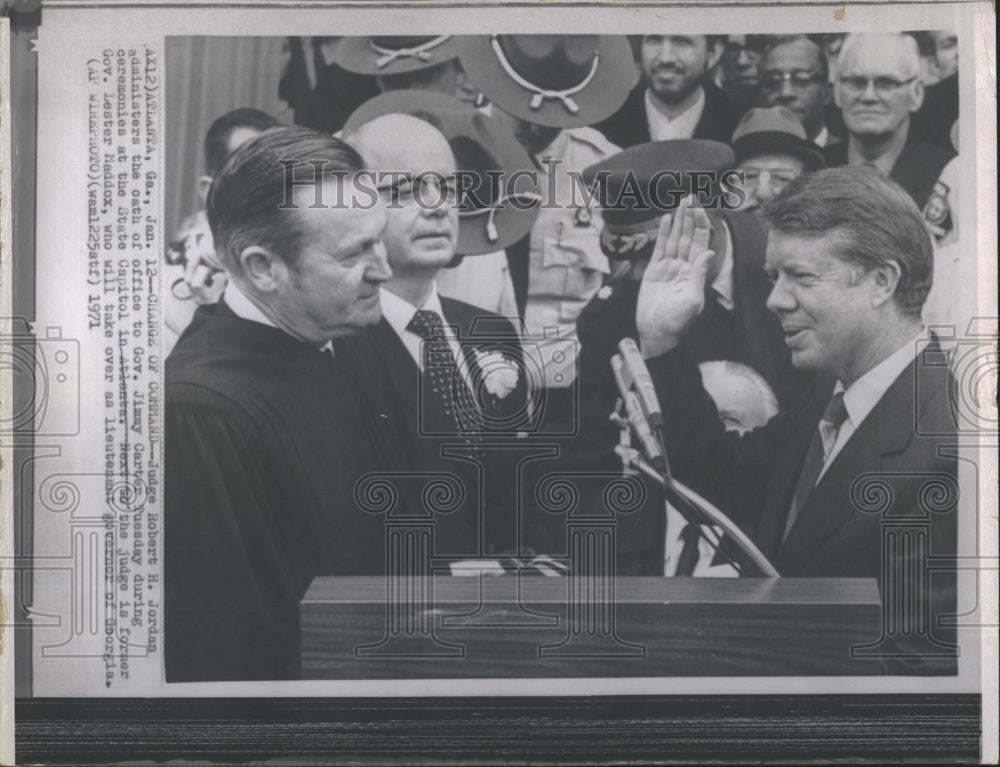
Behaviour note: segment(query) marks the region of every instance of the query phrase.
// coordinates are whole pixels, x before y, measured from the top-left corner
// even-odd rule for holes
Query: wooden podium
[[[300,605],[303,679],[480,678],[721,676],[817,676],[868,675],[881,673],[878,662],[851,658],[851,647],[872,643],[881,637],[881,612],[876,582],[870,579],[547,578],[539,575],[462,577],[316,577]]]

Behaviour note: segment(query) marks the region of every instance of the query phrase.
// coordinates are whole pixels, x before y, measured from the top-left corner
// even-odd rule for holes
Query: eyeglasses
[[[798,174],[790,171],[772,170],[766,170],[749,167],[744,167],[739,170],[744,174],[744,184],[749,189],[755,189],[763,182],[767,183],[772,192],[776,194],[797,178]]]
[[[807,87],[811,85],[821,83],[824,79],[820,74],[807,71],[798,70],[791,72],[780,72],[776,71],[766,72],[761,76],[760,81],[763,88],[770,90],[777,90],[781,88],[785,82],[790,82],[794,87],[803,88]]]
[[[433,207],[444,204],[455,205],[459,202],[458,182],[455,176],[444,176],[433,173],[421,173],[415,176],[401,178],[391,185],[378,187],[379,193],[387,197],[395,205],[409,205],[415,202],[419,203],[422,207]]]
[[[874,78],[869,78],[858,76],[841,76],[838,82],[848,91],[856,94],[860,94],[866,91],[871,84],[875,93],[882,97],[890,95],[901,88],[915,81],[918,77],[914,76],[902,81],[892,77],[885,76]]]

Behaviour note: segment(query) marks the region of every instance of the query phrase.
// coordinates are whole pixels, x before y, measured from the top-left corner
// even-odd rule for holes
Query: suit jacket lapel
[[[915,360],[893,383],[876,406],[854,432],[807,499],[792,530],[781,548],[778,567],[784,573],[796,573],[837,529],[861,512],[852,501],[852,485],[860,476],[883,470],[883,456],[904,450],[912,438],[915,413],[914,387],[916,364]]]

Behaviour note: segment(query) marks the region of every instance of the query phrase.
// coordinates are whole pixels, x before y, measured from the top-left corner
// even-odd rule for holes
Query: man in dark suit
[[[631,92],[623,106],[611,117],[595,126],[614,144],[624,148],[653,141],[697,138],[728,142],[743,111],[712,82],[709,73],[720,60],[726,43],[726,36],[647,35],[642,37],[639,52],[642,80]]]
[[[919,110],[924,98],[924,87],[920,78],[920,59],[916,41],[907,34],[851,34],[841,49],[834,91],[835,102],[841,108],[848,133],[847,141],[824,149],[828,167],[865,165],[875,167],[895,181],[909,193],[919,208],[923,209],[944,167],[955,155],[953,151],[921,141],[911,129],[911,115]]]
[[[679,202],[699,186],[702,192],[698,201],[707,224],[705,244],[713,246],[716,255],[705,288],[705,307],[682,341],[694,361],[724,360],[746,364],[762,376],[784,406],[799,397],[810,377],[793,369],[778,320],[764,306],[771,286],[763,269],[766,235],[754,215],[724,208],[738,206],[739,196],[720,182],[721,174],[734,166],[734,153],[728,146],[712,141],[688,140],[652,143],[633,147],[585,170],[584,180],[597,185],[605,217],[601,243],[613,266],[613,277],[590,302],[577,322],[580,341],[580,390],[582,421],[580,438],[566,449],[570,460],[587,470],[616,471],[622,463],[613,450],[618,430],[608,419],[619,395],[609,361],[623,338],[639,339],[635,320],[642,275],[654,250],[659,222],[675,214]],[[665,519],[662,495],[650,486],[648,503],[641,512],[618,519],[619,573],[641,575],[663,574]]]
[[[903,673],[955,673],[954,633],[938,627],[937,620],[955,611],[955,572],[948,572],[948,558],[956,556],[957,460],[946,448],[954,443],[956,427],[949,402],[950,380],[946,356],[921,324],[921,310],[932,283],[933,249],[921,215],[904,190],[873,170],[831,169],[797,178],[768,208],[769,232],[766,267],[774,284],[767,305],[779,317],[795,367],[821,374],[799,402],[744,436],[727,434],[680,339],[704,305],[704,285],[713,253],[702,246],[693,211],[684,236],[667,236],[644,274],[637,313],[641,347],[664,406],[665,439],[675,476],[702,492],[748,531],[783,576],[878,578],[882,593],[886,636],[872,651],[893,671]],[[944,558],[944,571],[928,572],[927,556]]]
[[[394,276],[382,288],[383,320],[369,331],[350,338],[338,346],[366,382],[371,400],[401,403],[409,467],[414,470],[445,471],[461,478],[467,499],[460,509],[435,523],[435,554],[459,559],[512,553],[519,546],[515,471],[504,450],[491,449],[484,440],[531,429],[528,388],[517,331],[509,320],[462,302],[437,295],[435,276],[454,256],[461,226],[455,180],[456,162],[447,138],[426,120],[399,113],[378,115],[355,129],[346,137],[376,174],[389,221],[383,238]],[[419,112],[434,118],[435,109],[424,107]],[[435,377],[436,371],[448,368],[447,376]],[[460,103],[457,110],[473,111]],[[454,124],[445,117],[438,124]]]

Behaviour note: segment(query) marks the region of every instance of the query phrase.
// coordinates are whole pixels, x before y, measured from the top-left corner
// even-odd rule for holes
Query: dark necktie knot
[[[833,396],[827,406],[822,416],[822,420],[828,422],[837,430],[847,420],[848,414],[844,401],[844,392],[839,392]]]
[[[443,337],[443,323],[440,317],[436,312],[422,309],[417,311],[407,326],[407,330],[415,333],[425,340],[429,340]]]

